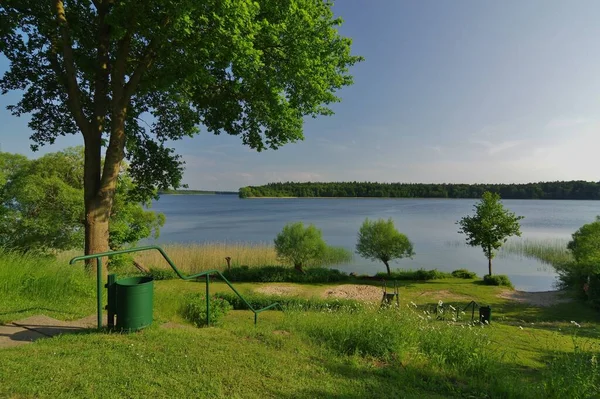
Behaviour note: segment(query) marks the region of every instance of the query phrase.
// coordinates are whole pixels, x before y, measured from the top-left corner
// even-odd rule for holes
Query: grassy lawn
[[[32,344],[0,350],[0,397],[18,398],[71,397],[193,397],[360,398],[385,396],[406,398],[487,397],[598,397],[597,362],[600,345],[600,315],[584,305],[574,302],[546,307],[530,306],[499,297],[503,288],[482,285],[473,280],[446,279],[424,282],[401,282],[401,309],[378,312],[375,306],[357,312],[269,311],[260,314],[258,325],[254,326],[252,312],[240,310],[230,311],[215,328],[195,328],[179,314],[187,293],[204,292],[204,282],[155,281],[154,324],[138,333],[124,334],[92,331],[39,340]],[[45,274],[38,271],[37,262],[20,260],[18,274],[6,267],[0,267],[0,321],[7,322],[39,313],[60,319],[73,319],[93,314],[95,310],[93,281],[73,268],[64,273],[62,265],[48,265]],[[492,307],[492,324],[483,326],[468,324],[470,314],[458,321],[427,319],[439,300],[462,308],[472,300]],[[309,299],[322,297],[323,293],[342,284],[241,283],[234,285],[241,293],[251,295],[265,287],[282,286],[293,288],[294,295]],[[213,282],[210,293],[230,290],[224,283]],[[172,328],[160,327],[169,321]],[[60,270],[60,280],[53,277]]]

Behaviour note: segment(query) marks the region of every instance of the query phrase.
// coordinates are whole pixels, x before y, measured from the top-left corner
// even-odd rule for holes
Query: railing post
[[[102,262],[100,256],[97,259],[97,319],[98,329],[102,329]]]
[[[210,275],[206,273],[206,323],[207,327],[210,326],[210,300],[209,291],[210,279]]]

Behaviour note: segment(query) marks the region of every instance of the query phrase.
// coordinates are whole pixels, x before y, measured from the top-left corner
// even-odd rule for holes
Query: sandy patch
[[[262,294],[270,295],[291,296],[297,294],[298,290],[298,287],[288,286],[269,285],[255,289],[254,291]]]
[[[529,292],[513,290],[503,290],[498,296],[498,297],[536,306],[546,307],[561,303],[569,302],[573,299],[563,297],[563,293],[559,291]]]
[[[371,301],[381,300],[383,291],[381,287],[377,287],[368,285],[356,285],[348,284],[346,285],[342,285],[332,288],[327,289],[322,295],[325,298],[334,298],[353,299]]]

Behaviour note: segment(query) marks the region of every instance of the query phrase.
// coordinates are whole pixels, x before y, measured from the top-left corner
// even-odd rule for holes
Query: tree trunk
[[[385,265],[387,269],[388,276],[392,277],[391,276],[391,270],[389,264],[389,262],[384,260],[383,262]]]
[[[492,274],[492,258],[491,247],[488,247],[488,260],[489,276],[493,275]]]
[[[106,158],[102,170],[101,151],[101,136],[99,132],[85,136],[84,192],[85,206],[85,255],[109,251],[109,221],[121,162],[123,158],[124,136],[124,110],[113,123],[110,141],[106,154]],[[93,260],[85,264],[90,271],[95,270],[97,261]],[[107,275],[108,258],[102,258],[103,274]]]
[[[304,274],[305,274],[305,271],[303,269],[302,264],[295,264],[294,266],[295,270],[296,270],[301,273]]]

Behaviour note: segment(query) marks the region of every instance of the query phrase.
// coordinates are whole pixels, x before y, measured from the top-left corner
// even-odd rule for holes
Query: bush
[[[292,269],[281,266],[268,266],[251,268],[247,266],[234,267],[229,270],[224,271],[223,274],[228,280],[235,282],[283,282],[306,283],[329,283],[346,281],[350,279],[349,275],[338,270],[325,268],[310,268],[305,270],[305,273],[299,273]]]
[[[183,317],[198,327],[206,325],[206,300],[204,296],[200,294],[191,294],[186,296],[184,304],[181,311]],[[210,324],[213,325],[217,324],[221,318],[227,314],[232,308],[231,304],[228,301],[218,297],[212,297],[210,300]]]
[[[509,276],[503,275],[485,275],[483,279],[484,284],[488,285],[503,286],[514,288],[511,282],[508,277]]]
[[[314,298],[308,299],[296,297],[286,297],[271,295],[259,295],[253,294],[251,295],[243,295],[247,302],[255,309],[263,308],[276,302],[280,304],[281,309],[288,310],[304,310],[319,311],[323,310],[330,311],[355,311],[363,308],[363,303],[355,300],[341,299],[318,299]],[[248,309],[245,303],[236,294],[227,292],[215,293],[215,298],[219,298],[226,301],[232,305],[234,310],[244,310]],[[273,308],[274,311],[280,308]]]
[[[327,250],[327,246],[322,237],[321,231],[312,224],[305,228],[302,222],[287,223],[283,229],[276,237],[274,241],[275,249],[279,258],[284,261],[292,264],[296,270],[303,272],[303,268],[308,262],[317,260],[323,258]]]
[[[167,280],[174,279],[178,277],[176,273],[171,269],[169,269],[155,268],[151,267],[148,274],[146,275],[151,277],[155,280]]]
[[[415,281],[421,281],[428,280],[443,279],[453,277],[450,273],[441,272],[436,269],[430,270],[418,269],[420,270],[406,270],[398,269],[391,272],[390,274],[381,272],[377,273],[375,276],[384,279],[396,280]]]
[[[452,272],[451,275],[456,278],[469,279],[473,279],[477,278],[477,274],[466,269],[457,269]]]

